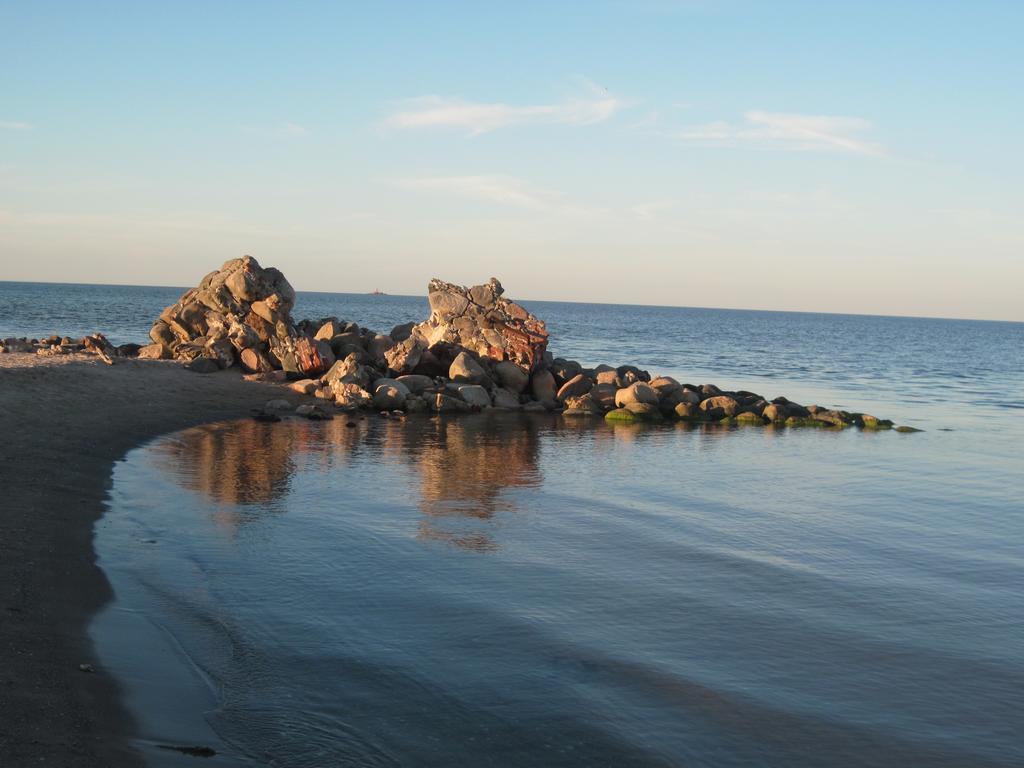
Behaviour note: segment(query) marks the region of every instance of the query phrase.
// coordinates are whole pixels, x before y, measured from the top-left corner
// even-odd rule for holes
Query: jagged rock
[[[698,405],[687,402],[680,402],[675,406],[674,410],[675,416],[681,420],[688,421],[700,419],[702,415]]]
[[[338,380],[333,380],[330,385],[330,389],[334,396],[335,403],[341,408],[352,409],[360,408],[368,406],[372,401],[371,395],[364,389],[355,383]]]
[[[466,288],[434,279],[428,284],[428,299],[431,310],[431,318],[411,329],[412,336],[422,338],[430,349],[443,343],[497,361],[509,360],[529,372],[543,362],[548,336],[544,323],[521,306],[502,297],[503,287],[493,278],[486,284]]]
[[[597,415],[603,413],[605,409],[601,405],[590,392],[579,396],[569,397],[565,399],[564,404],[566,409],[565,414],[569,414],[571,412],[576,415],[583,414],[590,414]]]
[[[178,359],[191,360],[197,358],[196,347],[207,348],[221,364],[234,364],[234,352],[230,357],[220,341],[226,338],[239,351],[256,348],[274,338],[294,338],[296,334],[290,313],[295,301],[294,291],[280,272],[272,268],[264,269],[250,256],[229,260],[218,270],[207,275],[196,288],[188,291],[174,304],[165,309],[149,331],[152,341],[169,349]]]
[[[354,384],[365,390],[369,385],[372,377],[368,369],[360,363],[356,355],[352,354],[342,360],[336,362],[323,378],[325,384],[334,387],[335,384]]]
[[[231,343],[225,338],[221,339],[211,340],[207,341],[204,351],[205,356],[215,361],[222,369],[232,367],[236,362],[235,349]]]
[[[366,345],[366,349],[372,361],[381,361],[385,360],[385,353],[396,345],[391,337],[380,334],[374,334],[368,341]]]
[[[311,395],[320,387],[314,379],[303,379],[289,383],[288,388],[301,394]]]
[[[614,370],[605,370],[597,372],[595,379],[597,384],[602,385],[611,385],[618,389],[623,387],[624,383],[617,371],[613,369]]]
[[[385,351],[384,358],[389,370],[399,375],[412,373],[419,364],[426,349],[425,343],[417,337],[410,337],[394,345]]]

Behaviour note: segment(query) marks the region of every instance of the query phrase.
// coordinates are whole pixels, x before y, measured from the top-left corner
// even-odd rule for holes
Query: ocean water
[[[925,430],[917,433],[620,425],[542,415],[486,413],[474,416],[264,424],[248,421],[211,425],[170,435],[135,450],[116,466],[107,513],[97,526],[96,546],[117,598],[93,628],[102,664],[119,676],[139,726],[139,744],[156,766],[175,759],[153,745],[210,743],[221,753],[206,764],[289,766],[1016,766],[1024,764],[1024,458],[1024,324],[807,314],[523,302],[548,321],[554,353],[588,362],[633,363],[679,378],[870,412]],[[0,285],[0,335],[98,329],[121,341],[140,338],[174,290]],[[301,294],[297,316],[337,315],[379,329],[426,315],[424,298]],[[117,301],[116,321],[104,323],[104,304]],[[28,314],[23,291],[38,292]]]

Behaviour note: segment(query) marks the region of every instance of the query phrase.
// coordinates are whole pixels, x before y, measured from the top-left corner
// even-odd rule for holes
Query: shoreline
[[[113,601],[112,587],[98,564],[93,542],[94,524],[103,515],[114,466],[128,451],[162,434],[205,423],[243,417],[281,394],[280,386],[244,381],[237,370],[213,375],[197,375],[172,362],[121,360],[111,367],[84,353],[50,358],[32,354],[0,355],[0,398],[5,439],[0,445],[0,484],[6,497],[0,520],[0,651],[8,659],[0,683],[0,755],[6,765],[53,764],[74,768],[100,765],[133,766],[145,764],[131,743],[137,724],[124,705],[120,685],[99,663],[88,631],[92,620]]]

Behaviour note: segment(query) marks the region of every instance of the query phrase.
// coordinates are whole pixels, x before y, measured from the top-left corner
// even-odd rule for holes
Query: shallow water
[[[874,413],[927,430],[914,435],[751,428],[639,427],[510,414],[392,421],[213,425],[173,435],[134,451],[116,467],[109,511],[98,526],[96,545],[118,599],[93,628],[103,665],[119,676],[154,764],[169,757],[150,748],[157,743],[214,743],[225,756],[210,763],[287,766],[357,765],[1012,766],[1024,764],[1020,719],[1024,697],[1024,504],[1020,501],[1024,431],[1024,324],[525,302],[549,323],[553,351],[589,364],[630,362],[681,378]],[[0,285],[0,335],[105,330],[117,341],[138,340],[177,289]],[[427,313],[423,298],[300,294],[297,316],[337,315],[380,330]],[[24,315],[28,290],[36,315]]]

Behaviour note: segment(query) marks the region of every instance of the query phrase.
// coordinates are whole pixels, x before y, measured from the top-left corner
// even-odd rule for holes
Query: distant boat
[[[368,295],[377,296],[386,296],[387,294],[378,288],[368,294]]]

